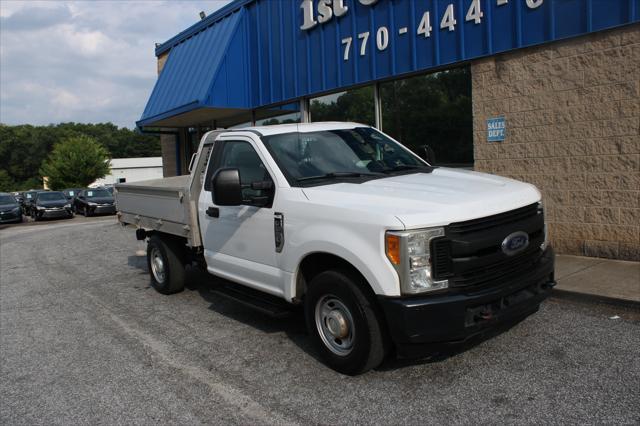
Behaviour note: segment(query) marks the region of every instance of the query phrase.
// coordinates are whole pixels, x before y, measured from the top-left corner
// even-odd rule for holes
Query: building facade
[[[128,183],[153,179],[158,179],[163,177],[163,157],[141,157],[139,158],[115,158],[110,160],[110,173],[103,178],[97,180],[89,186],[96,187],[106,185],[110,185],[118,183]]]
[[[551,240],[559,252],[640,261],[640,0],[237,0],[157,47],[159,77],[138,126],[161,135],[165,175],[183,174],[202,134],[210,129],[293,122],[348,120],[371,124],[417,151],[427,144],[435,151],[438,165],[469,168],[516,178],[537,185],[543,192]]]

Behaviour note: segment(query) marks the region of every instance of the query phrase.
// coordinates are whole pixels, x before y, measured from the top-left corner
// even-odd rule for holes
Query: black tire
[[[305,296],[305,315],[308,329],[312,339],[324,362],[338,372],[349,375],[355,375],[363,373],[380,365],[387,355],[389,346],[382,320],[372,295],[368,294],[364,289],[367,283],[357,274],[342,270],[330,270],[321,273],[312,279]],[[331,320],[321,314],[320,306],[331,307],[330,312],[339,311],[339,321],[333,324],[345,324],[342,320],[346,319],[353,324],[353,334],[349,334],[344,339],[334,338],[333,343],[329,342],[333,336],[327,333]],[[342,353],[335,353],[341,349],[334,346],[350,345],[349,350]],[[344,307],[349,311],[346,316],[342,314]],[[321,323],[325,325],[326,332],[323,332]],[[343,332],[344,328],[338,328]]]
[[[167,295],[184,291],[185,281],[184,248],[179,243],[168,238],[162,238],[157,235],[152,235],[149,239],[147,246],[147,263],[151,279],[151,284],[159,293]],[[157,272],[158,267],[152,264],[153,260],[152,258],[158,254],[162,261],[163,279]]]
[[[87,206],[84,206],[83,209],[83,215],[86,217],[90,217],[91,215]]]

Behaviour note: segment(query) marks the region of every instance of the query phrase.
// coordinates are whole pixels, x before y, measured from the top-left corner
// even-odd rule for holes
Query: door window
[[[243,199],[248,204],[252,204],[251,200],[261,197],[266,197],[271,195],[274,190],[251,189],[251,184],[257,182],[272,181],[272,180],[266,168],[254,148],[249,142],[237,141],[230,142],[226,141],[223,146],[218,167],[216,168],[237,168],[239,172],[242,188]]]

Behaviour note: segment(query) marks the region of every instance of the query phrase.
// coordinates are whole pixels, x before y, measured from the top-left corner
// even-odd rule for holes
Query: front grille
[[[450,224],[445,229],[445,237],[434,240],[431,245],[433,269],[435,279],[449,279],[451,288],[474,288],[500,284],[516,279],[535,267],[542,254],[539,248],[544,239],[544,216],[536,203],[528,206],[488,217]],[[524,252],[513,256],[508,256],[502,252],[501,244],[508,235],[518,231],[525,231],[529,237],[529,246]]]
[[[483,218],[471,220],[463,222],[454,223],[448,226],[450,232],[461,235],[480,231],[513,223],[538,215],[538,204],[532,204],[521,208],[507,212]]]

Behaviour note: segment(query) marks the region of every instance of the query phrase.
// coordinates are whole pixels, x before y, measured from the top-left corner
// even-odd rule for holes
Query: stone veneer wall
[[[559,253],[640,261],[640,24],[633,25],[475,61],[471,64],[473,97],[475,170],[503,175],[535,184],[543,193],[551,242]],[[506,140],[500,143],[487,143],[486,118],[504,116],[506,121]]]

